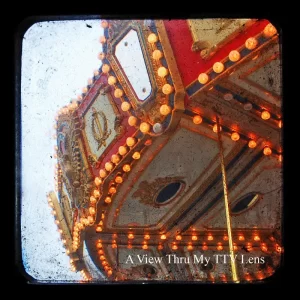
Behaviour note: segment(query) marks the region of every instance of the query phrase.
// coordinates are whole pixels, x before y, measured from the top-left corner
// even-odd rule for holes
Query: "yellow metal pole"
[[[226,218],[227,227],[228,235],[229,248],[230,252],[231,264],[232,275],[233,281],[237,283],[239,282],[234,255],[234,251],[232,237],[232,233],[231,222],[229,206],[228,193],[227,181],[224,160],[223,147],[221,139],[220,126],[219,120],[218,116],[216,116],[217,126],[217,132],[218,138],[219,150],[221,165],[222,174],[222,178],[224,193],[224,199]]]

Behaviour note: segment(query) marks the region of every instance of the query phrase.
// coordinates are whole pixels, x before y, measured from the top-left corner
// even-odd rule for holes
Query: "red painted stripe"
[[[223,46],[222,48],[217,51],[211,59],[207,60],[202,59],[199,52],[193,52],[191,49],[193,42],[191,33],[188,24],[186,20],[173,20],[169,21],[165,20],[164,23],[170,43],[172,47],[177,64],[180,73],[185,87],[187,86],[195,80],[201,72],[204,72],[211,68],[215,62],[219,61],[228,56],[229,52],[243,45],[247,38],[254,36],[261,32],[270,21],[265,20],[261,20],[255,23],[237,37]]]

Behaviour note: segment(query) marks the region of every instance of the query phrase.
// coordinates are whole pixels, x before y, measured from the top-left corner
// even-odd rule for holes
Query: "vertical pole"
[[[229,205],[228,195],[228,191],[226,175],[224,160],[223,148],[221,138],[219,119],[218,115],[217,117],[216,115],[217,127],[217,132],[218,138],[219,150],[221,165],[222,174],[222,178],[224,193],[224,199],[226,218],[228,237],[229,246],[231,262],[232,277],[234,282],[238,283],[239,281],[237,273],[235,260],[234,253],[233,243],[232,238],[231,223]]]

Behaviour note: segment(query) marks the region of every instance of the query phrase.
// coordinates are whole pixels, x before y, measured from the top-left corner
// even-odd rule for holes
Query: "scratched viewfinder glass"
[[[155,282],[244,283],[253,284],[269,280],[281,267],[284,246],[282,242],[282,137],[280,30],[267,20],[245,19],[134,20],[99,20],[39,21],[24,31],[21,56],[21,155],[20,228],[21,236],[20,247],[21,267],[32,282],[100,283],[111,282],[130,283]]]

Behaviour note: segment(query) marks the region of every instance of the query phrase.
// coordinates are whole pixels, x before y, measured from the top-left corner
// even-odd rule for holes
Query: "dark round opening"
[[[164,187],[159,193],[156,199],[156,202],[160,204],[162,204],[170,200],[176,195],[179,190],[181,186],[181,183],[179,182],[173,182],[175,183],[171,183]]]
[[[204,263],[200,265],[201,270],[204,271],[212,271],[214,267],[213,263],[210,261],[206,264],[204,264]]]
[[[231,212],[234,213],[238,213],[245,210],[249,208],[256,203],[259,198],[260,195],[257,193],[251,193],[244,196],[238,200],[236,204],[232,207]]]

